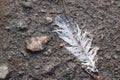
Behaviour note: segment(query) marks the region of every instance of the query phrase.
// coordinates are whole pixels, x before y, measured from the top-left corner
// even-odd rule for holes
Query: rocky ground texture
[[[60,0],[3,0],[2,4],[4,4],[2,8],[0,5],[0,9],[3,14],[3,16],[1,15],[2,20],[0,26],[0,74],[3,74],[0,78],[7,80],[93,80],[81,67],[80,62],[63,47],[66,43],[58,37],[59,36],[55,33],[53,31],[55,27],[54,18],[55,15],[49,14],[51,12],[61,12],[62,10],[62,4]],[[100,49],[98,52],[98,61],[96,64],[97,68],[99,69],[99,73],[101,77],[105,80],[120,80],[120,0],[65,0],[66,2],[67,11],[68,15],[72,17],[80,26],[80,28],[83,28],[82,26],[85,25],[84,29],[88,30],[92,34],[94,35],[93,45],[97,45]],[[37,39],[33,39],[41,44],[39,44],[43,47],[32,49],[34,48],[28,48],[26,47],[33,43],[31,42],[25,42],[34,38],[40,38],[42,36],[48,36],[47,41],[46,40],[44,45],[43,43],[45,42],[41,42]],[[43,40],[39,40],[41,41],[45,41]]]

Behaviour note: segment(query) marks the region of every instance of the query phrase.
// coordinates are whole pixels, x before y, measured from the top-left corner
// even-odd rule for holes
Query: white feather
[[[55,17],[55,22],[59,27],[54,31],[58,33],[59,37],[69,44],[70,46],[71,47],[66,46],[64,47],[74,55],[80,60],[83,67],[87,70],[89,69],[90,71],[94,72],[98,72],[97,67],[96,69],[95,63],[97,60],[96,55],[98,48],[99,47],[91,47],[91,44],[93,39],[87,31],[82,31],[79,27],[77,23],[73,22],[73,20],[64,14],[60,14]]]

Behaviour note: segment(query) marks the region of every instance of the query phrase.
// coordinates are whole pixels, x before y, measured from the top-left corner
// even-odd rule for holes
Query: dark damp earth
[[[54,28],[56,27],[54,22],[54,18],[56,14],[48,14],[51,12],[62,12],[62,5],[61,1],[53,0],[27,0],[30,2],[27,2],[23,0],[6,0],[1,4],[5,4],[1,8],[3,9],[0,9],[3,14],[0,29],[0,64],[6,64],[9,69],[9,72],[6,77],[5,80],[93,80],[81,67],[80,61],[78,60],[66,50],[63,46],[65,42],[59,38],[57,34],[53,32]],[[90,32],[90,33],[94,35],[93,44],[94,46],[98,46],[100,48],[97,54],[98,58],[98,63],[97,61],[96,65],[99,71],[99,75],[104,79],[102,80],[120,80],[120,0],[66,0],[67,14],[70,16],[79,24],[80,28],[83,28]],[[45,35],[49,36],[48,42],[45,45],[44,49],[40,51],[36,52],[32,52],[26,49],[26,40],[27,40],[33,37],[38,37],[43,36]],[[85,25],[85,27],[82,26]]]

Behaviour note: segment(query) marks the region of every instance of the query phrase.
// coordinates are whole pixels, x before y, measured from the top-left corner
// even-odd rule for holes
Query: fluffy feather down
[[[98,48],[99,47],[91,47],[92,41],[93,39],[87,31],[82,31],[79,27],[77,23],[76,23],[70,18],[64,14],[60,14],[55,17],[55,21],[56,25],[60,26],[57,29],[56,27],[55,33],[56,31],[61,39],[62,39],[70,45],[71,46],[66,46],[64,47],[74,55],[80,60],[83,68],[85,68],[86,71],[90,70],[90,72],[98,72],[97,67],[96,69],[95,63],[97,60],[96,55]]]

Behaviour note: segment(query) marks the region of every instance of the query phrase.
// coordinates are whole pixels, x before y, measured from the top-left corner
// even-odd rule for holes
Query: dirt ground
[[[1,12],[3,12],[2,24],[0,26],[0,59],[0,63],[3,63],[8,65],[9,69],[9,73],[6,78],[5,80],[93,80],[81,67],[80,61],[75,58],[76,57],[72,55],[63,47],[58,46],[62,43],[66,43],[64,41],[59,38],[57,34],[53,32],[55,26],[54,21],[50,22],[46,20],[46,17],[54,18],[55,15],[48,14],[51,12],[61,12],[62,10],[62,6],[61,1],[53,0],[34,0],[32,1],[28,4],[24,3],[24,0],[15,0],[15,4],[13,0],[4,0],[4,6]],[[86,29],[94,35],[93,45],[97,45],[100,49],[98,52],[98,61],[96,65],[99,71],[100,76],[105,80],[120,80],[120,0],[66,0],[67,13],[70,16],[78,23],[81,28],[84,24],[87,26],[83,27]],[[25,41],[30,38],[35,37],[44,36],[42,35],[47,35],[49,36],[49,40],[47,44],[45,45],[45,49],[41,51],[37,52],[31,52],[26,49],[26,45]]]

